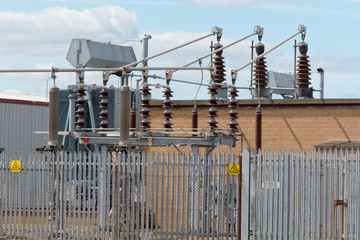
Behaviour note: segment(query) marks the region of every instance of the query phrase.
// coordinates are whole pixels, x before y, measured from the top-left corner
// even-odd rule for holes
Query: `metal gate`
[[[256,156],[250,154],[248,150],[244,161],[250,161],[251,182],[250,201],[251,208],[250,219],[250,234],[256,239],[360,239],[360,173],[359,150],[317,150],[308,151],[264,151]]]
[[[11,239],[159,239],[192,239],[202,237],[228,237],[235,240],[238,232],[239,194],[239,177],[229,175],[229,163],[239,163],[238,156],[222,155],[196,155],[143,153],[84,153],[80,154],[63,152],[51,153],[12,153],[2,152],[0,158],[0,238]]]

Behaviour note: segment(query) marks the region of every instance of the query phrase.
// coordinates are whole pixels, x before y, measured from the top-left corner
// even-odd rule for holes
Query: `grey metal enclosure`
[[[4,148],[7,151],[14,151],[27,152],[34,151],[35,148],[43,146],[46,142],[45,135],[35,134],[35,131],[48,131],[48,107],[46,102],[36,102],[20,100],[4,99],[0,99],[0,148]]]

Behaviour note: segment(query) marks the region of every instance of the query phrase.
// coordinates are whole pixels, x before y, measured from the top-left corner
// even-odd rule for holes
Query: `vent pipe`
[[[320,75],[320,99],[324,99],[324,72],[323,68],[318,68],[317,70]]]

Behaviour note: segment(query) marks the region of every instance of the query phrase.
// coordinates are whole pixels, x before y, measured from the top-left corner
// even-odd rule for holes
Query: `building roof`
[[[323,143],[316,145],[315,144],[315,148],[335,149],[353,149],[360,148],[360,140],[342,140],[338,139],[340,140],[330,140],[324,143]]]
[[[46,100],[46,97],[40,96],[35,96],[20,94],[14,94],[0,93],[0,103],[20,104],[27,105],[33,105],[44,106],[48,106],[48,104]]]

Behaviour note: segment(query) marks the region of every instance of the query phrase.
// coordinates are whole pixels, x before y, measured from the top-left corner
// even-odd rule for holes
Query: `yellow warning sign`
[[[148,146],[151,147],[152,145],[152,138],[150,136],[148,139]]]
[[[229,164],[229,175],[239,175],[240,173],[240,164]]]
[[[21,161],[19,160],[12,160],[11,163],[11,172],[21,172]]]

